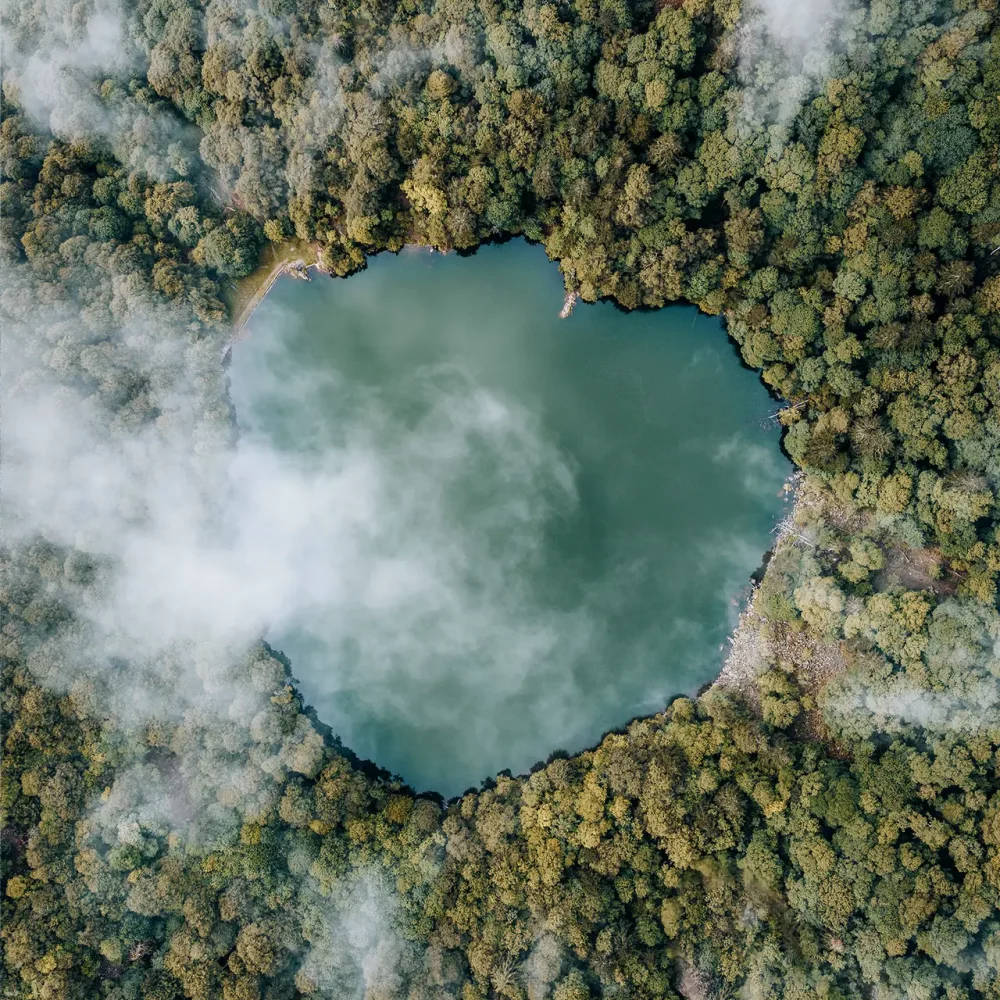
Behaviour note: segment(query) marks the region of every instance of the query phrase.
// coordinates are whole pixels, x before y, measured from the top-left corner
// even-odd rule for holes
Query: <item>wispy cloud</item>
[[[849,15],[858,7],[854,0],[752,0],[744,5],[735,36],[739,80],[743,88],[741,118],[745,128],[758,128],[771,125],[788,126],[805,101],[815,96],[825,80],[834,74],[836,55],[845,51],[850,40]]]

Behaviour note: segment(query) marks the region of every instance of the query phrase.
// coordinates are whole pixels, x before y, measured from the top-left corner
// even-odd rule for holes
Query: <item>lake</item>
[[[350,279],[277,280],[234,349],[230,375],[243,448],[268,448],[333,485],[311,512],[307,607],[276,612],[267,640],[290,658],[304,697],[351,749],[398,774],[416,789],[454,795],[505,768],[520,773],[558,749],[576,752],[638,715],[654,713],[678,694],[692,694],[719,671],[744,589],[770,543],[790,465],[780,452],[778,427],[768,417],[776,408],[754,373],[743,368],[719,321],[686,306],[626,315],[609,304],[580,305],[562,320],[563,280],[540,248],[515,240],[465,258],[413,250],[379,257]]]

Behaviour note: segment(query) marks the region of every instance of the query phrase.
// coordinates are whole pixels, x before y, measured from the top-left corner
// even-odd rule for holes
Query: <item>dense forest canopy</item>
[[[734,0],[587,0],[546,4],[467,0],[74,3],[12,1],[3,8],[2,200],[4,377],[3,726],[4,997],[279,998],[301,996],[575,1000],[598,996],[998,1000],[1000,983],[1000,622],[996,606],[1000,473],[1000,57],[996,0],[897,0],[753,9]],[[224,369],[230,283],[254,269],[265,246],[307,240],[339,276],[408,241],[462,250],[515,233],[541,242],[585,301],[607,296],[628,309],[685,300],[722,317],[745,360],[783,400],[784,448],[803,471],[794,525],[786,525],[753,604],[752,680],[675,703],[576,757],[557,756],[526,777],[501,776],[449,803],[421,796],[349,752],[302,706],[288,665],[261,642],[273,583],[255,590],[253,565],[215,579],[192,557],[232,543],[225,510],[240,480]]]

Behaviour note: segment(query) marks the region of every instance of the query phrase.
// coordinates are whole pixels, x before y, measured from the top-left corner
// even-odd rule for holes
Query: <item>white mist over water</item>
[[[608,307],[580,307],[570,321],[558,321],[559,276],[540,249],[514,243],[484,250],[469,260],[412,255],[374,260],[368,271],[345,281],[279,282],[234,350],[231,377],[243,448],[271,447],[305,469],[336,469],[345,488],[314,521],[300,566],[302,581],[323,580],[289,617],[272,619],[269,640],[288,654],[307,699],[353,750],[399,772],[416,786],[453,794],[504,767],[520,772],[557,749],[578,750],[635,715],[657,710],[674,694],[692,693],[718,670],[720,646],[734,619],[734,600],[767,549],[786,464],[777,447],[778,432],[758,426],[772,405],[755,375],[740,368],[718,324],[687,309],[627,316]]]

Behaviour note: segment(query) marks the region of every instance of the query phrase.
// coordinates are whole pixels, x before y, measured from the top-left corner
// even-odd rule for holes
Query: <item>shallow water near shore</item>
[[[520,773],[558,749],[577,751],[637,715],[655,712],[677,694],[691,694],[717,674],[738,610],[738,598],[771,542],[770,532],[782,512],[781,486],[790,469],[769,414],[776,408],[754,373],[743,369],[718,320],[685,306],[627,315],[607,304],[579,305],[562,321],[563,281],[541,249],[517,240],[464,258],[412,250],[374,258],[365,272],[346,279],[280,277],[253,316],[229,368],[243,446],[263,445],[330,478],[332,503],[313,512],[318,564],[314,604],[290,617],[278,614],[267,641],[289,656],[304,697],[353,751],[397,773],[416,789],[454,795],[505,768]]]

